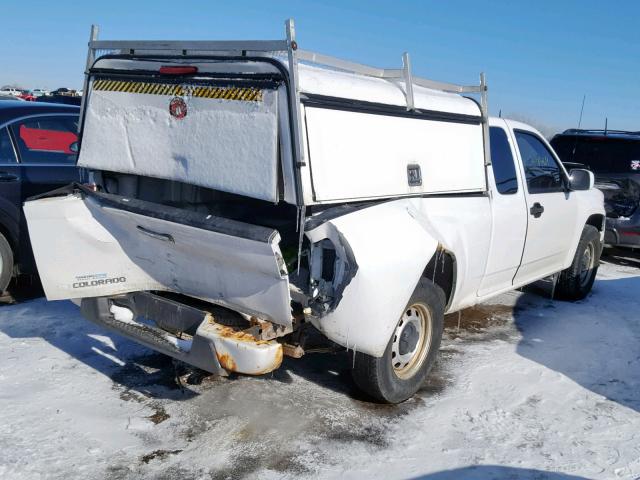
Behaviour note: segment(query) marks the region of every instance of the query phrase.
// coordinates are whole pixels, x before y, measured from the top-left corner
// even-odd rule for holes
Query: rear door
[[[21,167],[22,187],[22,200],[43,193],[79,180],[79,172],[76,166],[76,155],[72,150],[72,145],[77,142],[77,114],[50,114],[29,117],[15,122],[10,126],[16,143]]]
[[[521,284],[546,276],[561,270],[574,237],[575,221],[578,211],[576,196],[566,188],[566,175],[549,146],[536,132],[522,129],[514,129],[513,133],[521,162],[521,166],[526,182],[526,198],[528,218],[527,236],[520,266],[514,279],[514,283]]]
[[[17,241],[21,211],[21,184],[20,180],[21,174],[15,150],[8,128],[4,127],[0,129],[0,221],[9,231],[12,236],[14,236],[13,241]]]

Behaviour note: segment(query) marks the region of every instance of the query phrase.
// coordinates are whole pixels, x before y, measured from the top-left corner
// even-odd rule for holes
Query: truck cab
[[[491,167],[488,171],[491,191],[491,207],[493,211],[492,243],[487,266],[479,292],[481,297],[502,286],[506,288],[516,288],[564,269],[570,264],[584,225],[592,225],[602,235],[604,217],[602,207],[603,201],[601,193],[593,188],[593,175],[583,170],[566,171],[553,149],[540,133],[530,126],[520,122],[493,117],[490,121]],[[585,180],[584,188],[575,188],[576,174]]]
[[[262,374],[280,367],[283,355],[303,356],[305,330],[315,328],[337,346],[354,351],[353,373],[356,383],[375,399],[393,404],[405,400],[419,389],[435,360],[442,335],[444,315],[551,274],[558,274],[558,296],[582,299],[590,290],[597,268],[604,216],[601,194],[593,189],[593,176],[583,169],[566,172],[545,140],[531,126],[489,117],[484,76],[479,85],[459,86],[412,76],[408,54],[403,57],[403,69],[378,69],[298,49],[292,21],[287,23],[286,41],[246,42],[90,42],[78,164],[90,172],[88,181],[25,203],[29,230],[45,292],[49,299],[74,299],[88,319],[164,353],[216,374]]]

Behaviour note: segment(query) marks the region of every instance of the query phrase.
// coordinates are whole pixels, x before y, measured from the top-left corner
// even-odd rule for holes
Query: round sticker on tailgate
[[[187,114],[187,105],[183,98],[179,97],[175,97],[170,100],[169,106],[169,111],[171,116],[175,118],[180,119],[184,118]]]

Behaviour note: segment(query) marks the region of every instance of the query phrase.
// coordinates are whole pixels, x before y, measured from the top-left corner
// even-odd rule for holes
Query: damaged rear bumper
[[[217,313],[207,311],[167,298],[147,292],[135,292],[128,294],[109,297],[85,298],[81,300],[81,310],[84,317],[97,324],[155,350],[214,374],[226,375],[230,372],[257,375],[268,373],[278,368],[282,362],[283,354],[282,345],[274,340],[259,340],[247,332],[222,323],[224,314],[222,309]]]

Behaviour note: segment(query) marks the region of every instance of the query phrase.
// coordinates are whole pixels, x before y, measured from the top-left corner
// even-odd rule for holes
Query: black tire
[[[602,247],[600,240],[600,232],[594,227],[590,225],[585,225],[577,248],[571,266],[561,272],[556,285],[555,293],[555,297],[562,300],[574,301],[584,299],[592,288],[598,269]]]
[[[13,275],[14,265],[14,261],[13,252],[9,244],[4,235],[0,234],[0,259],[1,263],[0,270],[0,293],[5,292],[10,282]]]
[[[386,403],[400,403],[412,397],[422,386],[437,357],[443,331],[445,300],[445,294],[437,285],[425,279],[421,279],[402,313],[392,336],[382,357],[378,358],[360,352],[356,352],[352,373],[353,379],[359,388],[377,400]],[[393,363],[397,358],[396,351],[401,352],[398,348],[412,344],[399,341],[396,334],[401,327],[402,337],[409,328],[408,324],[416,321],[411,319],[402,327],[407,318],[413,319],[415,314],[430,324],[429,333],[423,336],[414,332],[410,332],[421,338],[414,345],[415,353],[413,363],[409,362],[404,368],[399,368],[400,362]]]

